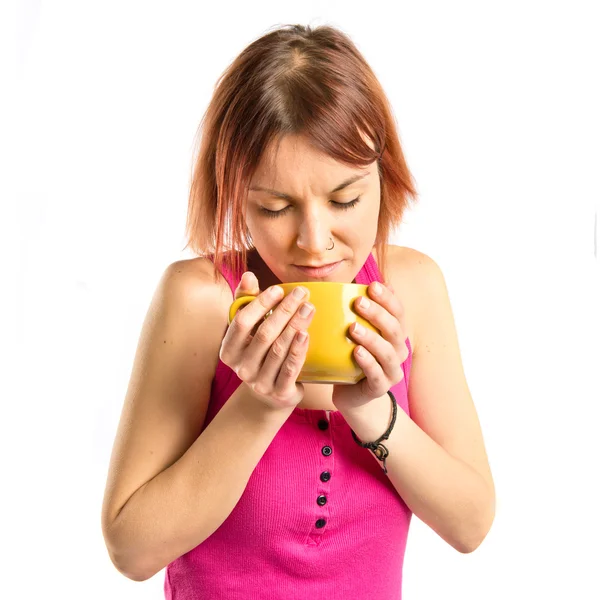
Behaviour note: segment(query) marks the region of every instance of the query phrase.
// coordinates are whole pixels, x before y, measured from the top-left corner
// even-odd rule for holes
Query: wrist
[[[374,399],[359,407],[354,407],[349,409],[339,410],[350,427],[360,439],[363,443],[377,440],[388,428],[392,419],[393,407],[390,397],[387,393],[382,396]]]
[[[249,418],[262,421],[285,421],[294,410],[295,405],[282,407],[269,404],[269,399],[253,391],[247,383],[242,382],[236,391],[240,398],[243,409]]]

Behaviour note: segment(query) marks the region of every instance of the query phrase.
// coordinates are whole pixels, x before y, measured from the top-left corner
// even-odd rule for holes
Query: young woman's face
[[[256,249],[265,264],[279,282],[306,281],[328,281],[351,282],[364,264],[375,243],[380,203],[380,182],[376,160],[365,168],[349,167],[317,152],[301,136],[287,136],[282,140],[277,154],[266,153],[251,181],[246,212],[246,223]],[[317,277],[297,268],[297,265],[318,266],[339,262],[339,265],[328,275]],[[336,191],[340,185],[354,178],[358,180]]]

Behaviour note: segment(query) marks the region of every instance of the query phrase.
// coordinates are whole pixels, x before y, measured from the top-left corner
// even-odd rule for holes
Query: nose
[[[304,217],[300,225],[298,234],[297,243],[298,247],[306,252],[306,253],[321,256],[325,254],[327,249],[331,247],[331,241],[332,235],[326,218],[318,214],[312,214]]]

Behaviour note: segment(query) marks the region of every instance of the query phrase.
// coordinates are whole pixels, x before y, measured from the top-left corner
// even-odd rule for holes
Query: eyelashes
[[[281,216],[287,213],[291,207],[293,206],[289,205],[283,209],[278,211],[274,211],[267,209],[263,207],[259,207],[259,212],[270,218],[276,218]],[[348,210],[354,207],[359,203],[361,196],[360,196],[346,203],[342,203],[331,201],[334,206],[340,210]]]

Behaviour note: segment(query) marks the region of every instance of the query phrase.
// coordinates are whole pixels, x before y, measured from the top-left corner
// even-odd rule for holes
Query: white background
[[[14,185],[11,234],[19,237],[2,257],[13,266],[17,321],[10,320],[17,345],[6,344],[3,403],[16,414],[4,424],[4,458],[15,475],[5,479],[5,499],[12,503],[4,530],[7,598],[162,598],[163,571],[144,583],[129,581],[112,566],[102,539],[100,513],[109,458],[141,326],[159,277],[170,262],[191,256],[181,252],[194,137],[218,76],[246,45],[280,23],[332,24],[349,34],[381,80],[393,107],[407,159],[421,198],[390,242],[424,251],[442,266],[450,292],[466,374],[481,422],[497,490],[497,515],[490,534],[476,552],[462,556],[415,517],[409,535],[403,583],[404,599],[600,598],[596,572],[600,527],[597,477],[600,351],[600,282],[598,257],[600,133],[598,73],[599,24],[592,1],[316,2],[28,2],[17,4],[16,121],[11,157],[17,166],[4,173]]]

